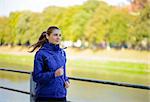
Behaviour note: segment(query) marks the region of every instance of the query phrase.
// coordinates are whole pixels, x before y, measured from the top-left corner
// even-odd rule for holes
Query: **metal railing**
[[[88,82],[95,83],[106,84],[110,85],[119,86],[127,87],[139,89],[150,90],[150,86],[148,86],[137,84],[132,84],[121,82],[117,82],[102,80],[97,80],[91,79],[81,78],[73,77],[69,77],[69,79],[79,81]],[[31,74],[31,72],[19,70],[13,70],[4,68],[0,68],[0,71],[4,71],[13,72],[27,74]],[[2,86],[0,86],[0,88],[8,90],[22,93],[26,94],[30,94],[30,92],[28,92],[20,90],[15,89]]]

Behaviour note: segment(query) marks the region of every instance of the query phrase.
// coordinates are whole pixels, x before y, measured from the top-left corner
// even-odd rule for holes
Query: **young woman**
[[[63,49],[61,49],[59,45],[61,40],[61,35],[62,37],[61,31],[58,27],[54,26],[52,26],[48,28],[47,31],[42,33],[37,43],[33,45],[32,44],[33,48],[32,53],[36,48],[40,48],[39,49],[36,53],[34,59],[34,66],[33,75],[33,79],[36,83],[36,87],[35,91],[36,95],[36,102],[67,102],[66,99],[67,92],[66,88],[68,88],[70,84],[67,76],[66,75],[66,55]]]

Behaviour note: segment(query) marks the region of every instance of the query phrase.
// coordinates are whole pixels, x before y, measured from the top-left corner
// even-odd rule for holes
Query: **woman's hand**
[[[63,67],[64,66],[61,67],[55,71],[55,77],[62,76],[64,74]]]
[[[65,88],[69,88],[70,84],[68,81],[65,81]]]

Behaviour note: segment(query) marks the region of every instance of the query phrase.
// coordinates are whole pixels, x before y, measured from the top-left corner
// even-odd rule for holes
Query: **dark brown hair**
[[[47,40],[46,35],[50,36],[50,35],[54,29],[59,29],[59,28],[55,26],[51,26],[46,30],[48,31],[44,31],[40,36],[38,42],[30,46],[29,48],[33,47],[34,48],[30,51],[27,51],[31,53],[34,52],[35,49],[42,47],[44,43],[48,42],[48,38]]]

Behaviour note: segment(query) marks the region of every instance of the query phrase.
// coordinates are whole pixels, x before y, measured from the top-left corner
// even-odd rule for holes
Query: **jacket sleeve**
[[[55,73],[53,72],[43,72],[44,62],[42,61],[44,61],[41,53],[39,52],[38,51],[35,55],[34,60],[34,65],[33,76],[33,80],[38,83],[46,83],[52,79],[55,78]]]
[[[64,77],[65,81],[68,81],[69,83],[69,79],[66,74],[66,61],[67,63],[66,54],[64,50],[65,59],[64,72]]]

